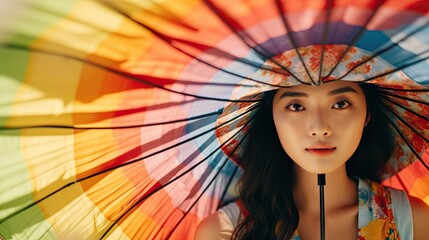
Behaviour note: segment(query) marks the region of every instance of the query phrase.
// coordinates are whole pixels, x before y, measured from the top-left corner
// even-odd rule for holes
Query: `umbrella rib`
[[[223,192],[220,199],[220,202],[224,202],[223,201],[230,186],[234,177],[238,171],[238,165],[235,164],[235,166],[230,178],[229,179]],[[247,135],[243,137],[243,141],[244,139]],[[218,207],[217,211],[219,209],[219,205]]]
[[[253,49],[264,61],[268,60],[272,62],[281,69],[287,72],[291,76],[299,82],[304,84],[308,84],[301,80],[292,72],[285,66],[280,63],[271,57],[267,56],[270,55],[268,51],[260,45],[247,34],[243,32],[239,32],[235,29],[232,26],[226,19],[226,18],[221,12],[217,10],[216,6],[209,0],[203,0],[206,4],[213,12],[238,38],[242,40],[243,43],[251,49]],[[273,69],[261,67],[265,70],[273,72],[278,73],[278,72],[271,70]],[[254,46],[253,46],[245,40],[248,39],[256,45]],[[264,53],[263,53],[257,49],[260,48]]]
[[[325,21],[323,27],[322,45],[321,56],[319,62],[319,67],[318,80],[317,80],[319,85],[322,81],[321,77],[322,73],[323,63],[325,53],[325,49],[328,38],[328,36],[330,29],[329,30],[331,16],[332,12],[332,7],[333,3],[332,0],[328,0],[327,3],[328,6],[326,12],[325,17]]]
[[[116,224],[129,212],[136,207],[141,204],[149,197],[156,193],[163,188],[169,185],[180,178],[184,176],[194,169],[199,166],[208,159],[216,152],[220,150],[224,146],[232,140],[240,131],[238,131],[233,135],[226,141],[219,146],[207,156],[185,171],[179,175],[170,180],[162,186],[158,187],[152,191],[148,194],[143,196],[128,209],[123,213],[113,222],[100,239],[101,240],[102,240],[113,227]]]
[[[10,127],[0,126],[0,130],[11,130],[26,129],[49,128],[69,129],[80,130],[97,130],[124,129],[138,128],[151,126],[166,125],[176,123],[184,122],[188,121],[201,119],[212,116],[216,115],[220,115],[222,113],[222,109],[219,109],[219,110],[204,114],[194,116],[187,118],[178,119],[169,121],[154,123],[143,124],[137,125],[122,126],[110,127],[82,127],[62,125],[40,125],[30,126]]]
[[[425,24],[414,30],[407,35],[395,42],[393,42],[388,46],[384,48],[379,50],[373,54],[369,57],[355,65],[351,68],[344,74],[340,77],[339,78],[339,79],[343,79],[348,75],[354,70],[360,66],[370,61],[376,57],[386,52],[387,52],[397,46],[398,46],[398,44],[406,40],[410,37],[426,28],[428,25],[429,27],[429,22],[428,20]]]
[[[421,138],[427,142],[429,143],[429,140],[421,133],[415,129],[406,121],[400,116],[391,109],[389,107],[389,111],[398,119],[403,123],[410,129],[414,132]],[[422,115],[415,112],[390,99],[386,97],[382,96],[383,98],[397,106],[407,111],[412,113],[421,118],[424,120],[429,122],[429,118],[427,117],[422,116]]]
[[[257,54],[261,57],[261,60],[265,61],[271,57],[268,57],[269,53],[266,49],[260,46],[258,46],[257,42],[252,38],[245,32],[244,31],[240,32],[236,29],[233,26],[227,19],[228,17],[221,12],[210,0],[204,0],[204,2],[217,17],[222,22],[247,46],[250,48],[248,49],[254,49]],[[254,47],[261,47],[259,48],[263,51],[260,51]],[[250,44],[246,39],[250,40]],[[252,43],[256,46],[252,46],[251,44]]]
[[[43,234],[41,234],[39,240],[45,239],[49,239],[46,237],[45,236],[50,233],[53,228],[53,225],[56,224],[51,222],[49,225],[48,229],[47,227]],[[38,228],[33,228],[35,229],[31,232],[37,232],[38,230]],[[29,234],[28,236],[33,236],[33,234]],[[54,231],[55,233],[55,230]]]
[[[62,55],[47,51],[35,50],[31,49],[31,51],[51,54],[73,59],[85,62],[86,64],[94,66],[126,78],[143,84],[164,90],[170,92],[186,96],[188,96],[200,99],[219,101],[228,102],[253,102],[253,100],[236,100],[217,98],[186,93],[170,89],[154,83],[141,79],[138,74],[132,74],[121,71],[97,64],[93,62],[84,61],[78,58]],[[19,49],[28,50],[19,46],[9,45],[7,46]],[[276,85],[269,84],[261,82],[260,83],[276,87],[279,87]],[[253,81],[253,79],[247,78],[246,79]],[[140,76],[143,77],[145,76]]]
[[[366,28],[371,21],[374,17],[378,11],[385,0],[378,0],[376,6],[369,17],[361,27],[360,29],[347,46],[346,48],[340,57],[338,61],[335,65],[328,73],[326,76],[326,77],[331,75],[335,70],[346,55],[350,50],[351,48],[357,41],[367,29]]]
[[[382,73],[379,74],[364,80],[361,82],[366,82],[371,80],[385,76],[396,72],[402,70],[411,66],[427,60],[429,59],[429,56],[423,58],[421,58],[410,63],[406,64],[403,65],[399,67],[386,72]],[[418,55],[417,56],[425,54],[425,53],[429,53],[429,49]]]
[[[429,165],[426,164],[426,163],[417,152],[416,150],[409,141],[403,134],[399,128],[393,121],[394,120],[390,119],[388,115],[383,111],[382,111],[383,113],[395,130],[404,141],[407,146],[413,153],[427,170],[429,171]],[[386,105],[385,108],[389,109],[388,105],[387,107]],[[388,111],[391,112],[391,110]]]
[[[129,80],[134,80],[136,79],[131,79],[126,75],[122,74],[121,75],[122,71],[113,72],[113,69],[105,66],[76,57],[59,53],[52,51],[36,49],[31,48],[27,48],[21,45],[17,44],[8,43],[0,47],[7,48],[16,50],[29,51],[49,55],[66,58],[82,62],[102,69],[107,70],[112,73],[115,73]],[[174,81],[181,84],[192,85],[196,85],[225,86],[229,86],[234,87],[238,86],[247,87],[254,87],[254,85],[238,83],[227,83],[205,82],[199,82],[187,80],[174,79]],[[244,60],[241,62],[251,65],[258,68],[260,64],[252,63],[248,60]],[[245,78],[252,81],[258,81],[256,80],[239,75],[237,75],[238,77]],[[225,69],[216,68],[222,71]],[[269,68],[264,70],[270,70]],[[163,80],[162,78],[159,80]],[[272,85],[275,86],[277,85]]]
[[[174,46],[170,40],[169,42],[169,38],[161,33],[142,23],[134,19],[107,1],[105,3],[108,5],[113,9],[137,24],[143,27],[152,33],[171,47],[184,54],[200,62],[217,70],[224,72],[233,76],[249,80],[258,83],[265,85],[276,87],[278,87],[278,85],[276,85],[261,81],[238,74],[216,66],[193,55],[182,49],[177,46]],[[250,62],[246,61],[242,63],[248,63]],[[261,66],[253,66],[258,68]],[[240,58],[235,59],[240,61]]]
[[[298,49],[298,46],[293,36],[290,25],[286,17],[284,10],[282,6],[281,0],[275,0],[276,5],[282,20],[284,26],[287,33],[287,36],[289,40],[294,48],[300,61],[304,68],[310,80],[312,85],[315,85],[314,79],[312,77],[303,59],[301,54]]]
[[[385,92],[383,90],[383,94],[385,94],[385,95],[397,98],[402,99],[413,102],[419,103],[425,105],[429,105],[429,102],[421,101],[423,100],[418,100],[410,98],[407,97],[394,94]]]
[[[9,219],[14,216],[17,215],[26,210],[43,201],[49,197],[55,194],[72,185],[89,179],[97,176],[114,170],[131,164],[137,162],[144,160],[147,158],[152,157],[163,152],[164,152],[200,137],[237,119],[252,111],[254,109],[249,107],[249,109],[237,116],[215,127],[181,142],[168,147],[151,154],[135,159],[128,162],[124,163],[118,165],[98,172],[76,180],[68,183],[60,188],[52,192],[46,196],[30,204],[11,214],[0,220],[0,224],[1,224]]]
[[[28,48],[18,44],[8,43],[0,47],[7,48],[16,50],[29,51],[49,55],[66,58],[82,62],[102,69],[107,70],[114,74],[113,69],[105,66],[76,57],[59,53],[52,51]],[[229,86],[234,87],[238,86],[247,87],[254,87],[254,85],[238,83],[227,83],[205,82],[199,82],[187,80],[174,79],[174,81],[181,84],[192,85],[202,85],[207,86],[205,85],[216,86]],[[259,67],[259,64],[253,63],[248,60],[242,60],[242,63],[246,63],[255,67]],[[118,71],[115,73],[129,80],[135,80],[130,78],[126,75],[122,74],[121,75],[122,71]],[[256,80],[239,75],[237,75],[238,77],[245,78],[252,81],[258,81]],[[225,69],[216,68],[222,71]],[[270,70],[269,68],[264,70]],[[160,80],[164,80],[161,77]],[[237,59],[240,60],[242,59]],[[272,85],[275,86],[277,85]]]
[[[384,90],[390,91],[397,92],[429,92],[429,87],[428,87],[424,89],[400,89],[384,87],[379,85],[373,84],[378,88]],[[427,86],[423,86],[421,87],[425,87]],[[384,92],[386,91],[382,91]]]
[[[255,21],[261,23],[264,22],[264,19],[260,17],[260,13],[258,10],[260,9],[257,9],[255,13],[255,11],[251,12],[253,13],[252,16],[257,20]],[[259,27],[258,25],[259,30],[260,28],[266,36],[269,36],[269,39],[276,39],[272,37],[272,35],[266,27]],[[276,54],[281,52],[281,50],[275,42],[273,42],[272,47],[275,48],[274,53]],[[250,4],[246,1],[241,1],[242,3],[247,5],[250,8],[254,9],[251,4]],[[274,51],[266,51],[271,57],[273,52]],[[278,66],[282,67],[284,65],[279,64]],[[266,49],[260,46],[261,48],[261,49],[265,50]],[[270,56],[270,59],[268,60],[272,60]],[[253,42],[256,43],[256,41]],[[261,26],[263,26],[262,24]]]

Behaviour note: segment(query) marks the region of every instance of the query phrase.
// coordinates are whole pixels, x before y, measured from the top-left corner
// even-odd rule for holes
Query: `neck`
[[[345,164],[342,167],[330,173],[326,174],[326,182],[324,196],[325,194],[325,211],[329,212],[352,206],[354,206],[357,202],[357,185],[354,180],[348,177],[346,173]],[[299,212],[319,214],[319,188],[316,174],[308,172],[298,166],[295,166],[295,174],[293,190],[294,198]]]

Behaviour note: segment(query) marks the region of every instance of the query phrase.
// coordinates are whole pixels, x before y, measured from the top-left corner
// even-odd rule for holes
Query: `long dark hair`
[[[276,91],[271,91],[264,94],[249,128],[244,151],[240,163],[244,171],[239,183],[239,192],[242,203],[247,212],[244,218],[234,231],[232,238],[244,240],[251,239],[290,239],[297,228],[299,220],[299,213],[294,201],[292,190],[293,173],[293,163],[282,147],[275,128],[272,113],[272,102]],[[388,121],[383,113],[384,109],[376,86],[371,84],[360,84],[366,96],[368,113],[371,117],[363,132],[362,138],[356,151],[346,163],[347,175],[356,177],[379,181],[379,172],[393,152],[394,143]]]

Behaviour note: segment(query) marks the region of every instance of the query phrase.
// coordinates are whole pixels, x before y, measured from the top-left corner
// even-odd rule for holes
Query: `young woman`
[[[381,187],[378,183],[378,172],[391,155],[394,148],[394,142],[390,135],[390,127],[384,115],[376,87],[370,84],[361,84],[345,81],[332,81],[316,87],[304,84],[265,93],[264,97],[250,126],[247,144],[240,164],[244,171],[239,186],[240,200],[226,206],[204,220],[199,226],[196,233],[196,240],[223,239],[319,239],[319,195],[317,181],[317,173],[326,173],[325,201],[326,223],[326,239],[428,239],[425,229],[429,220],[429,207],[421,201],[407,195],[402,191]]]

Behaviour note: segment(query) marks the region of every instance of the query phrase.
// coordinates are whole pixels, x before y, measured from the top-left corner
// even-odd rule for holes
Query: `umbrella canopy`
[[[202,219],[236,198],[235,185],[241,171],[237,163],[249,120],[262,92],[296,84],[320,84],[325,81],[337,79],[376,84],[380,88],[397,141],[397,147],[382,176],[386,185],[403,189],[429,203],[429,3],[425,0],[305,1],[283,0],[264,1],[252,0],[214,1],[188,0],[136,1],[92,1],[88,0],[34,1],[27,0],[9,23],[0,25],[3,44],[0,49],[0,207],[0,237],[11,239],[193,239],[193,230]]]

